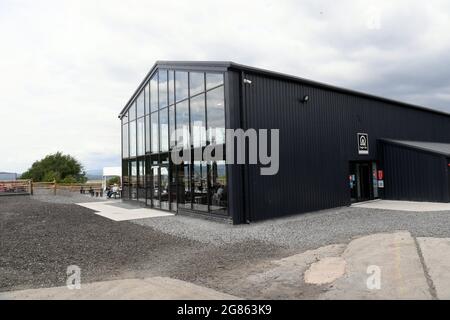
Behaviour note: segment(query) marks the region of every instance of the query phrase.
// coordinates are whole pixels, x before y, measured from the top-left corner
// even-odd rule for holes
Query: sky
[[[100,169],[105,166],[120,166],[120,122],[116,117],[156,60],[226,60],[272,70],[450,112],[450,1],[417,1],[326,1],[316,0],[294,1],[213,1],[114,1],[70,1],[20,1],[0,0],[0,171],[24,172],[35,161],[50,153],[61,151],[75,156],[88,169]]]

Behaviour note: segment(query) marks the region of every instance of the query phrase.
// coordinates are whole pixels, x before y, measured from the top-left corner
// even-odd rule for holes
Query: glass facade
[[[158,116],[158,112],[155,112],[151,114],[151,127],[150,131],[151,139],[151,152],[156,153],[158,152],[159,148],[159,132],[158,123],[159,121]]]
[[[184,149],[190,148],[190,139],[189,116],[189,101],[185,100],[176,104],[176,127],[177,131],[176,141],[178,145],[182,145]]]
[[[135,157],[136,155],[136,120],[134,120],[129,122],[129,138],[130,136],[129,145],[129,151],[130,157]]]
[[[122,142],[123,140],[122,149],[122,158],[128,158],[129,156],[129,148],[128,143],[129,145],[128,134],[129,134],[128,130],[128,123],[123,123],[122,126]]]
[[[167,107],[168,103],[168,81],[167,70],[159,70],[159,80],[158,84],[159,92],[159,108],[162,108]]]
[[[186,210],[208,214],[227,215],[227,178],[225,160],[207,161],[201,156],[205,147],[210,144],[225,145],[225,119],[224,74],[217,72],[188,71],[159,69],[151,77],[122,119],[122,153],[123,199],[139,201],[153,208],[173,211]],[[170,152],[177,144],[183,147],[183,162],[179,164],[171,163]],[[177,131],[178,137],[173,133]]]
[[[176,102],[186,99],[188,96],[188,87],[189,89],[188,82],[188,72],[180,71],[175,71],[175,94]]]
[[[192,143],[194,148],[202,147],[206,145],[206,119],[205,98],[205,94],[202,93],[190,99],[190,113],[192,136]]]
[[[145,111],[145,89],[138,97],[136,101],[136,114],[137,118],[141,117],[144,115]]]
[[[208,126],[208,130],[209,134],[208,139],[209,143],[224,144],[225,142],[225,120],[223,116],[224,104],[223,97],[224,93],[223,86],[211,90],[206,93],[207,99],[208,111],[207,116]]]
[[[159,136],[160,140],[160,144],[159,144],[161,153],[162,152],[167,152],[169,149],[169,128],[168,109],[167,107],[160,110],[159,111],[159,124],[160,132]]]
[[[144,124],[145,119],[146,118],[142,117],[138,119],[137,120],[137,156],[141,156],[145,154],[145,122]]]
[[[150,85],[150,111],[153,112],[157,110],[158,108],[158,73],[155,73],[151,79],[150,82],[149,87]]]

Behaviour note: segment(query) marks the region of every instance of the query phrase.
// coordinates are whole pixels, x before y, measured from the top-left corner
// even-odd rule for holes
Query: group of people
[[[212,188],[212,203],[216,205],[222,205],[222,204],[225,200],[226,202],[227,194],[225,186],[218,182],[216,182]]]
[[[107,186],[105,192],[106,190],[106,194],[107,198],[111,198],[113,196],[119,195],[119,190],[120,192],[119,186],[116,184],[115,184],[111,186]]]

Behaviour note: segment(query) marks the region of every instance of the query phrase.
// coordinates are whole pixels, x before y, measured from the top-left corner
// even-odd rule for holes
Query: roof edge
[[[450,152],[448,153],[429,149],[418,146],[415,146],[401,141],[403,140],[397,140],[381,138],[377,140],[381,141],[379,142],[387,143],[392,145],[405,147],[411,149],[413,149],[429,153],[441,155],[446,157],[450,157]],[[433,143],[429,141],[415,141],[417,142],[424,142]],[[445,144],[446,143],[440,142],[433,142],[435,143],[441,143]],[[410,141],[413,142],[415,142],[414,141]]]
[[[178,68],[182,67],[185,69],[190,69],[197,68],[208,69],[211,71],[226,71],[234,63],[229,61],[175,61],[157,60],[146,75],[130,98],[119,113],[118,117],[121,118],[125,112],[128,108],[130,104],[137,96],[139,94],[146,83],[154,73],[156,69],[161,68]]]
[[[406,107],[428,112],[430,112],[450,117],[450,113],[429,107],[422,106],[393,99],[383,97],[372,94],[350,89],[340,87],[325,83],[323,83],[296,76],[260,68],[252,67],[245,65],[229,62],[231,63],[230,67],[241,71],[245,71],[264,75],[276,78],[289,80],[295,82],[297,82],[337,92],[365,98]]]
[[[181,61],[157,60],[123,108],[119,114],[119,118],[121,118],[131,102],[135,99],[137,95],[156,69],[160,67],[167,68],[178,68],[182,67],[187,70],[198,68],[209,69],[212,71],[225,71],[230,69],[240,71],[259,74],[274,78],[282,79],[316,87],[340,93],[347,94],[368,99],[374,100],[399,106],[450,117],[450,113],[429,107],[422,106],[393,99],[383,97],[372,94],[344,88],[328,84],[315,81],[300,77],[261,68],[258,68],[236,63],[231,61]]]

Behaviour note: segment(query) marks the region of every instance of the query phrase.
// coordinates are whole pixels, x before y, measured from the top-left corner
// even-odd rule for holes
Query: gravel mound
[[[303,250],[314,249],[325,245],[337,243],[346,243],[355,237],[374,233],[404,230],[410,231],[413,236],[450,237],[450,212],[443,211],[437,212],[413,212],[371,209],[351,207],[342,207],[283,218],[236,226],[196,218],[181,216],[136,220],[132,222],[147,226],[168,234],[182,236],[188,239],[221,246],[226,246],[245,241],[257,241],[292,249]]]

